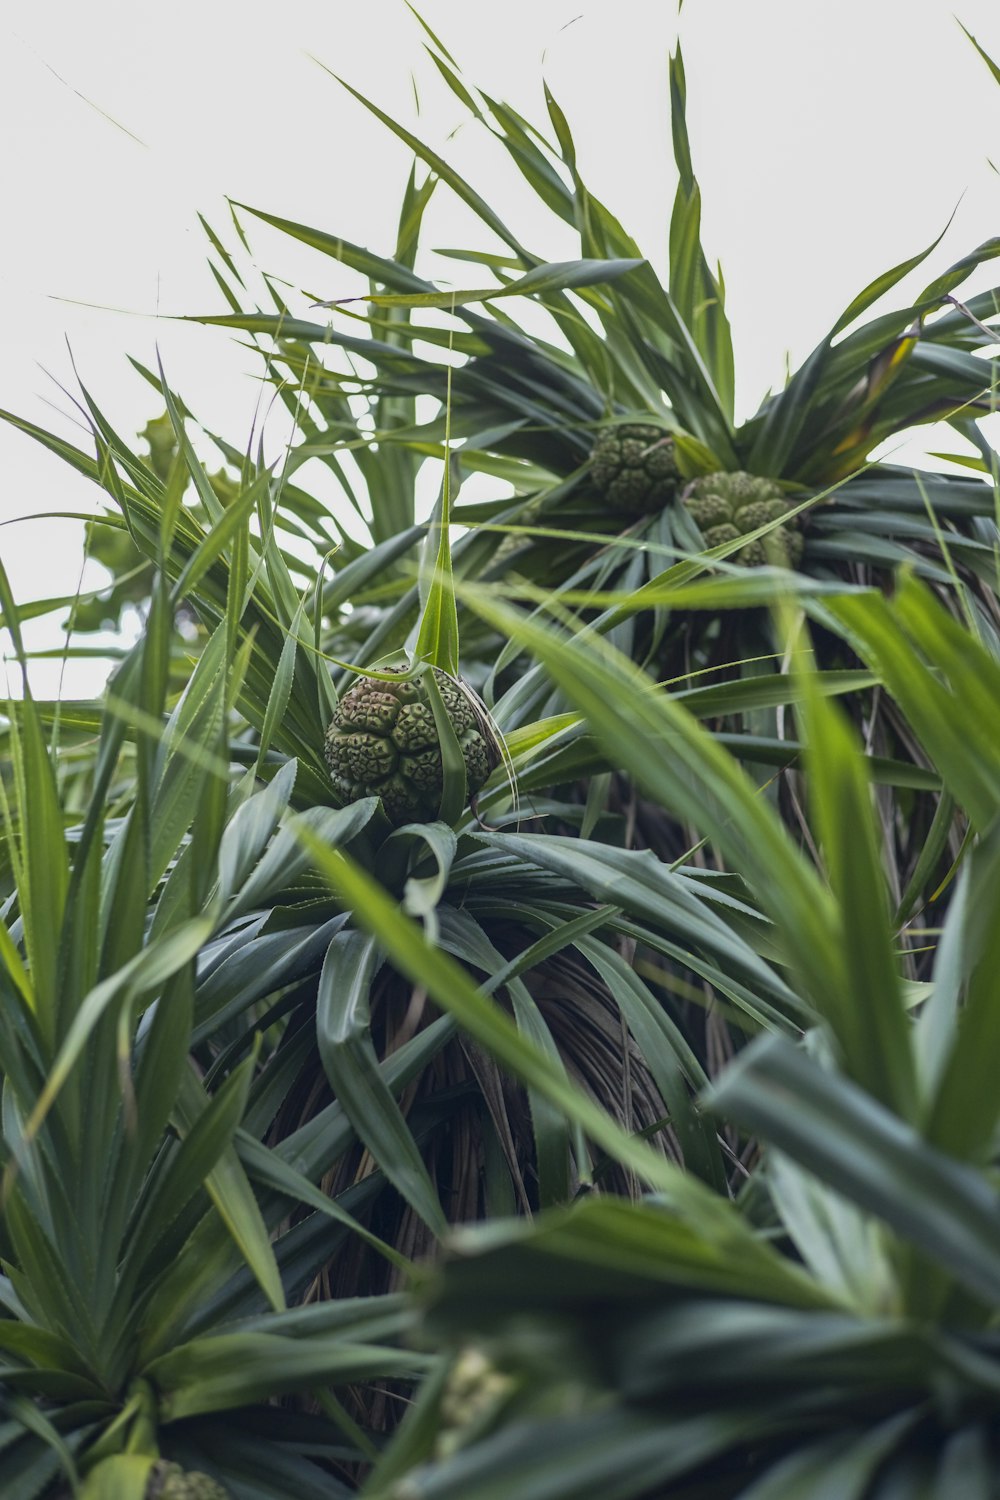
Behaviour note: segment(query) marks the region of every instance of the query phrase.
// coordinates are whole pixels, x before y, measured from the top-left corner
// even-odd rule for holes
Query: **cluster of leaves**
[[[92,600],[16,602],[0,569],[2,619],[29,679],[20,621],[70,603],[77,631],[138,603],[145,627],[98,702],[11,702],[3,732],[0,1020],[2,1214],[0,1486],[7,1495],[148,1500],[170,1464],[211,1477],[235,1500],[366,1494],[377,1500],[737,1500],[993,1493],[1000,1366],[993,1058],[999,1021],[1000,649],[994,456],[973,420],[992,408],[995,294],[951,295],[1000,245],[980,246],[900,310],[860,321],[930,250],[872,282],[781,392],[738,425],[722,282],[702,253],[680,56],[670,66],[677,186],[666,286],[581,178],[567,122],[548,96],[553,143],[507,106],[472,90],[432,36],[436,69],[556,216],[580,232],[580,259],[555,264],[530,253],[444,159],[368,104],[415,152],[394,258],[379,258],[337,235],[255,215],[371,280],[365,312],[334,306],[326,324],[298,316],[267,277],[269,309],[250,305],[249,277],[212,229],[213,269],[231,311],[201,320],[249,333],[293,433],[280,466],[207,433],[237,481],[201,462],[191,414],[160,371],[137,367],[166,406],[137,454],[84,389],[93,454],[9,413],[6,417],[102,487],[114,510],[91,537],[115,579]],[[395,826],[376,794],[340,795],[323,759],[326,729],[362,668],[395,674],[404,655],[425,686],[443,761],[437,818]],[[681,479],[748,472],[780,501],[761,525],[706,549],[692,510],[673,498],[648,515],[614,516],[595,485],[589,454],[601,432],[639,425],[664,433]],[[493,285],[446,293],[415,272],[425,212],[438,183],[459,194],[505,250],[462,253]],[[442,670],[477,688],[506,752],[470,809],[466,766],[436,678]],[[883,437],[943,417],[976,446],[965,478],[867,462]],[[432,520],[417,521],[416,478],[428,459],[445,462]],[[528,298],[552,320],[550,338],[518,326],[509,298]],[[320,463],[338,486],[338,515],[314,497],[305,466]],[[507,496],[463,505],[460,484],[487,475]],[[792,526],[804,545],[778,556],[771,533]]]

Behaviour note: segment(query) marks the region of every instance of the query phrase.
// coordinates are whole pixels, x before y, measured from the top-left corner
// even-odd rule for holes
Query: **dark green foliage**
[[[752,1136],[763,1153],[736,1200],[773,1262],[752,1264],[723,1219],[664,1185],[642,1205],[594,1197],[526,1223],[470,1229],[453,1238],[451,1258],[425,1291],[428,1338],[453,1347],[456,1363],[440,1398],[433,1444],[401,1432],[396,1448],[409,1462],[403,1478],[391,1450],[368,1492],[382,1500],[499,1500],[507,1484],[524,1500],[687,1500],[750,1500],[797,1495],[919,1500],[939,1478],[960,1494],[991,1495],[998,1470],[1000,1227],[992,1164],[984,1167],[982,1143],[996,1126],[995,1090],[972,1061],[971,1025],[985,1044],[994,1027],[981,1008],[985,984],[994,1000],[1000,789],[993,787],[989,830],[966,861],[915,1021],[904,1006],[891,950],[888,905],[861,757],[837,712],[808,685],[804,717],[811,824],[822,845],[828,875],[819,885],[786,844],[774,814],[696,728],[614,656],[508,614],[510,624],[586,712],[595,731],[668,807],[694,794],[696,823],[726,847],[770,913],[793,980],[825,1016],[804,1047],[778,1036],[754,1042],[703,1097],[705,1108]],[[951,792],[961,795],[984,752],[971,714],[978,681],[995,677],[995,664],[965,636],[968,676],[952,653],[959,637],[927,591],[909,581],[893,606],[869,591],[843,597],[860,638],[876,633],[890,662],[910,631],[921,640],[921,660],[911,654],[904,694],[912,707],[947,682],[969,734],[942,746],[939,767]],[[630,681],[636,708],[625,717],[606,701],[610,673]]]
[[[0,1494],[80,1500],[664,1500],[987,1500],[995,1488],[1000,1379],[996,1057],[1000,1043],[1000,697],[995,456],[972,420],[992,407],[994,293],[952,301],[965,276],[1000,250],[981,245],[895,311],[861,321],[927,251],[862,290],[803,367],[739,425],[723,281],[704,256],[679,54],[669,67],[677,183],[665,283],[584,182],[566,118],[546,95],[553,142],[507,106],[469,89],[431,35],[438,73],[580,243],[574,262],[532,253],[442,156],[368,105],[416,154],[391,258],[294,221],[256,216],[369,280],[365,303],[300,317],[286,284],[265,280],[265,308],[213,229],[213,267],[229,311],[205,320],[251,335],[293,427],[282,469],[203,429],[228,467],[210,474],[192,441],[195,419],[159,373],[137,367],[167,407],[136,454],[84,390],[91,450],[10,418],[102,488],[115,517],[90,535],[115,577],[110,592],[73,607],[78,630],[137,604],[146,628],[99,703],[8,704],[0,801],[0,1174]],[[423,215],[436,184],[456,193],[510,253],[458,251],[478,268],[466,291],[444,292],[419,273]],[[867,463],[883,437],[943,416],[975,449],[964,478]],[[428,457],[448,465],[431,521],[415,523],[414,478]],[[26,667],[18,606],[0,566],[1,619]],[[339,487],[333,514],[299,472],[316,460]],[[461,480],[474,473],[514,492],[462,504]]]

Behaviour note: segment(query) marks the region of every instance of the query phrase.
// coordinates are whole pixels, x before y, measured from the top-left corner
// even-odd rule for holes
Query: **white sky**
[[[310,52],[451,157],[534,251],[551,259],[574,253],[554,221],[523,194],[425,58],[420,29],[401,0],[245,0],[238,6],[203,0],[37,0],[0,14],[0,297],[0,405],[70,436],[69,402],[49,377],[71,387],[70,343],[81,376],[114,424],[129,437],[159,410],[153,394],[126,362],[128,353],[152,365],[158,344],[171,382],[206,423],[244,442],[255,407],[254,363],[228,335],[155,316],[225,310],[207,269],[198,209],[221,230],[228,195],[391,253],[398,201],[409,165],[408,153],[309,57]],[[544,126],[543,75],[570,119],[585,179],[624,222],[662,273],[674,178],[669,141],[665,59],[679,31],[686,59],[692,150],[703,193],[705,246],[724,263],[744,415],[783,377],[786,350],[800,362],[864,283],[933,240],[959,203],[946,240],[899,298],[999,228],[1000,91],[962,34],[952,10],[1000,60],[1000,6],[988,0],[686,0],[679,22],[673,4],[642,0],[511,0],[493,8],[467,0],[423,0],[422,14],[462,64],[467,77]],[[45,510],[93,511],[99,492],[25,437],[0,424],[0,521]],[[52,520],[3,526],[0,548],[19,600],[73,592],[80,572],[82,526]],[[252,239],[259,266],[331,297],[344,292],[338,268],[260,229]],[[491,246],[445,189],[438,189],[431,243]],[[73,668],[72,692],[96,692],[108,668],[99,661]],[[37,663],[35,692],[55,692],[57,664]],[[977,275],[977,288],[1000,282],[1000,261]],[[51,627],[30,636],[36,646],[56,644]]]

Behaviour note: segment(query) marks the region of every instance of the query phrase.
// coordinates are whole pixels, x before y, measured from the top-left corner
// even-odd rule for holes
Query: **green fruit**
[[[178,1464],[160,1461],[153,1469],[146,1492],[146,1500],[230,1500],[228,1493],[217,1481],[200,1471],[183,1471]]]
[[[346,802],[372,795],[380,796],[386,816],[396,827],[409,822],[430,822],[438,819],[443,783],[443,768],[439,736],[425,679],[400,677],[398,681],[362,677],[343,695],[326,734],[325,752],[334,785]],[[500,758],[498,746],[484,716],[467,689],[439,669],[433,669],[447,716],[459,741],[465,764],[469,798],[477,793]],[[402,674],[403,668],[378,668]]]
[[[713,547],[735,539],[785,515],[794,506],[775,481],[741,472],[705,475],[693,481],[684,492],[681,502],[699,527],[707,547]],[[804,545],[798,518],[794,517],[766,535],[748,544],[729,556],[729,561],[748,566],[777,561],[793,567],[800,561]]]
[[[615,511],[628,516],[638,516],[663,509],[675,496],[679,479],[672,438],[661,428],[652,424],[629,423],[608,426],[598,435],[591,453],[590,474],[594,487]]]

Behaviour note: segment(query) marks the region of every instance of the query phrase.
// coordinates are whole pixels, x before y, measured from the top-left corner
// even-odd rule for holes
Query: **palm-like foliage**
[[[227,509],[208,523],[180,507],[176,474],[163,492],[146,466],[128,461],[136,482],[114,483],[126,522],[160,565],[145,639],[116,676],[103,715],[78,704],[64,711],[74,737],[91,726],[99,735],[82,830],[58,806],[45,759],[38,762],[48,801],[20,781],[12,810],[9,972],[15,989],[22,942],[29,974],[57,947],[88,936],[68,1003],[73,1030],[39,1058],[22,1113],[33,1119],[43,1089],[46,1131],[63,1118],[80,1074],[100,1060],[107,1119],[93,1130],[94,1151],[125,1220],[99,1219],[110,1282],[129,1261],[133,1195],[140,1193],[150,1236],[167,1212],[129,1153],[129,1121],[154,1079],[168,1113],[144,1150],[170,1153],[170,1131],[184,1135],[194,1115],[187,1051],[228,1108],[229,1133],[212,1137],[220,1153],[230,1144],[265,1196],[238,1200],[256,1236],[229,1251],[224,1227],[191,1228],[190,1251],[163,1267],[173,1337],[181,1338],[189,1299],[209,1302],[227,1330],[241,1312],[268,1317],[236,1252],[250,1256],[275,1298],[383,1291],[390,1280],[373,1257],[342,1249],[312,1184],[319,1180],[395,1245],[383,1258],[396,1271],[443,1232],[448,1219],[558,1203],[592,1178],[633,1192],[636,1179],[628,1158],[615,1176],[544,1090],[517,1091],[477,1041],[419,1001],[405,967],[386,968],[384,954],[357,927],[352,899],[331,900],[308,874],[302,839],[351,843],[353,854],[511,1007],[521,1034],[544,1050],[550,1079],[582,1083],[594,1119],[654,1132],[657,1146],[718,1188],[726,1181],[719,1141],[690,1106],[707,1073],[684,1029],[624,955],[641,942],[653,984],[683,984],[686,970],[713,985],[754,1024],[797,1026],[793,997],[768,961],[765,926],[746,903],[625,848],[459,824],[389,831],[372,798],[339,811],[320,769],[324,697],[305,605],[296,605],[285,635],[274,622],[287,573],[268,526],[269,475],[251,473]],[[120,1410],[162,1372],[142,1343],[146,1297],[158,1296],[156,1259],[151,1284],[120,1295],[122,1365],[105,1374],[105,1419],[127,1450],[115,1466],[137,1484],[154,1459],[157,1439],[143,1427],[133,1443]],[[512,769],[525,786],[603,763],[575,725],[556,720],[512,739]],[[26,808],[49,809],[39,825],[71,843],[59,858],[84,907],[42,909],[54,928],[36,939],[29,917],[34,891],[54,878],[19,846],[39,826]],[[189,684],[166,714],[173,606],[198,607],[204,633]],[[189,937],[167,991],[142,987],[146,949],[177,948],[179,932]],[[42,721],[59,710],[29,701],[10,723],[18,765],[22,738],[40,752]],[[136,1077],[119,1092],[138,1011],[177,1025],[169,1069],[155,1020],[135,1031]],[[329,1347],[288,1379],[295,1387],[338,1378]],[[409,1371],[414,1360],[387,1349],[363,1373]],[[259,1392],[249,1362],[225,1401],[237,1406]],[[108,799],[126,752],[133,779],[119,790],[120,817],[108,820]],[[208,491],[175,412],[177,440],[200,495]],[[57,1155],[56,1176],[71,1174],[91,1202],[94,1177]],[[483,804],[501,824],[511,794],[500,779]],[[313,1211],[268,1248],[292,1201]],[[306,1315],[305,1327],[326,1328],[343,1301]],[[105,1451],[89,1431],[80,1437],[84,1467]],[[174,1407],[142,1408],[144,1423],[168,1422]],[[82,1315],[103,1332],[107,1309],[87,1304]],[[136,973],[124,1019],[116,985]],[[273,832],[294,800],[303,808],[298,822]],[[550,797],[550,809],[571,827],[575,809]],[[300,665],[310,687],[289,713]],[[210,1274],[191,1274],[211,1241]],[[360,1409],[382,1423],[384,1398]],[[107,1137],[126,1157],[106,1166]],[[224,1346],[225,1358],[242,1364],[239,1341]],[[238,1495],[238,1465],[224,1470]],[[168,1433],[166,1452],[187,1450]],[[20,1246],[25,1265],[41,1253]],[[18,620],[8,594],[4,616]]]
[[[455,474],[488,475],[511,484],[513,499],[455,506],[454,517],[470,527],[455,548],[456,575],[541,592],[559,587],[564,604],[666,680],[710,687],[722,676],[730,697],[734,662],[747,681],[743,713],[732,698],[717,714],[720,732],[770,741],[764,757],[782,756],[780,715],[769,711],[767,675],[779,671],[780,647],[762,610],[690,611],[656,589],[680,580],[669,564],[703,542],[682,505],[628,523],[615,517],[590,480],[589,453],[607,423],[639,418],[671,433],[683,473],[741,469],[781,479],[805,529],[804,571],[822,579],[869,580],[906,561],[947,593],[957,613],[973,612],[984,635],[996,635],[994,496],[981,479],[923,475],[867,458],[882,439],[942,417],[978,446],[983,469],[994,462],[971,418],[994,407],[990,360],[979,357],[992,341],[995,293],[954,301],[967,275],[998,251],[992,240],[938,275],[911,302],[864,323],[866,313],[933,252],[934,245],[878,278],[855,298],[801,369],[745,423],[735,420],[733,362],[721,276],[712,271],[700,246],[700,199],[685,122],[685,79],[679,53],[671,67],[674,154],[679,178],[671,221],[669,274],[664,285],[623,228],[585,187],[565,117],[548,97],[552,143],[507,106],[468,87],[439,41],[429,49],[440,74],[554,215],[579,234],[581,260],[555,263],[531,251],[445,159],[368,104],[414,151],[428,173],[422,192],[411,178],[401,216],[406,254],[382,259],[331,231],[253,214],[371,281],[368,309],[334,307],[328,324],[301,316],[273,293],[274,308],[249,307],[228,256],[215,268],[233,311],[206,321],[244,329],[264,343],[267,375],[299,418],[288,471],[319,458],[356,503],[344,456],[363,464],[375,546],[362,564],[367,571],[326,587],[327,608],[350,598],[351,611],[332,619],[325,648],[338,658],[363,663],[402,646],[417,614],[420,593],[402,564],[415,556],[421,534],[403,523],[394,468],[381,478],[380,461],[406,453],[409,465],[449,451]],[[566,706],[498,635],[467,610],[463,616],[463,665],[507,733]],[[482,267],[494,285],[447,292],[414,271],[416,244],[433,184],[456,193],[508,253],[456,252],[461,262]],[[910,760],[915,749],[889,695],[858,693],[851,708],[877,756]],[[382,423],[379,404],[418,394],[438,397],[439,412],[421,424]],[[639,808],[638,838],[673,859],[691,843],[683,831],[665,836],[662,814]],[[919,797],[895,863],[911,874],[935,804]],[[843,672],[856,664],[841,643],[823,633],[824,666]],[[552,324],[547,340],[514,316],[527,296]],[[617,605],[644,586],[651,611],[622,611]],[[786,815],[795,819],[795,801],[782,786]],[[336,290],[318,270],[319,291]]]
[[[211,435],[231,474],[210,473],[191,443],[192,417],[163,375],[138,367],[168,409],[137,454],[85,390],[94,455],[10,417],[105,490],[120,575],[100,610],[139,598],[147,629],[98,704],[12,704],[7,722],[2,958],[6,1415],[0,1478],[31,1493],[142,1496],[159,1453],[220,1475],[236,1500],[293,1493],[410,1496],[784,1497],[828,1474],[838,1496],[957,1473],[972,1493],[993,1460],[995,1253],[990,1163],[998,721],[995,497],[983,479],[914,474],[866,459],[881,439],[944,415],[994,465],[971,420],[991,405],[992,292],[959,306],[950,295],[998,245],[981,246],[899,311],[860,321],[929,251],[867,287],[789,384],[739,425],[722,284],[702,253],[679,55],[671,71],[677,187],[666,285],[580,178],[568,125],[549,99],[554,145],[506,106],[469,89],[436,41],[437,69],[580,243],[580,260],[554,263],[528,251],[445,160],[400,130],[429,174],[407,184],[394,256],[384,260],[331,234],[257,214],[371,281],[367,311],[300,318],[268,280],[269,309],[254,308],[235,259],[209,230],[228,315],[208,320],[252,334],[294,434],[280,466]],[[507,756],[470,810],[457,739],[439,726],[444,784],[437,821],[394,829],[372,795],[341,806],[322,759],[325,726],[357,670],[403,659],[471,679],[506,737]],[[734,565],[741,538],[709,552],[682,504],[624,525],[595,495],[588,458],[597,431],[638,417],[670,434],[684,476],[740,469],[779,480],[807,530],[800,570]],[[462,254],[492,285],[445,293],[415,270],[424,213],[436,182],[457,192],[506,250]],[[452,1225],[486,1218],[430,1287],[430,1339],[489,1342],[452,1372],[412,1343],[414,1258],[435,1261]],[[432,521],[416,524],[414,480],[427,456],[449,461]],[[332,518],[304,481],[311,459],[329,468],[354,515]],[[465,472],[508,481],[513,497],[450,507]],[[510,315],[526,296],[553,322],[546,341]],[[4,581],[0,606],[16,636],[20,613]],[[889,601],[890,569],[905,561],[913,574]],[[929,908],[946,935],[914,928]],[[412,1415],[385,1445],[425,1373]]]
[[[382,884],[432,923],[441,943],[504,996],[521,1026],[623,1123],[650,1130],[670,1118],[661,1146],[719,1187],[726,1178],[716,1134],[691,1112],[690,1099],[706,1083],[706,1035],[728,1050],[718,1027],[684,999],[694,983],[710,986],[746,1027],[800,1025],[793,996],[770,964],[766,925],[744,901],[686,869],[671,871],[631,848],[623,816],[580,807],[559,785],[613,768],[570,716],[527,726],[510,738],[511,770],[536,812],[566,830],[600,824],[602,837],[590,843],[511,829],[510,791],[500,773],[481,800],[481,813],[497,825],[487,832],[467,814],[453,828],[391,830],[373,804],[355,804],[344,835]],[[270,883],[242,904],[239,928],[219,935],[205,979],[205,1012],[193,1035],[213,1065],[215,1020],[232,1057],[245,1057],[270,1002],[282,1031],[273,1055],[263,1059],[252,1091],[271,1104],[264,1123],[291,1150],[318,1110],[345,1110],[351,1129],[328,1182],[341,1189],[366,1179],[374,1161],[385,1175],[368,1185],[369,1197],[384,1183],[395,1188],[377,1222],[384,1235],[410,1252],[431,1245],[447,1223],[515,1203],[528,1207],[560,1202],[595,1170],[587,1152],[544,1102],[512,1094],[492,1064],[460,1040],[358,934],[348,912],[305,883],[288,832]],[[178,471],[163,485],[111,435],[105,452],[134,477],[113,487],[130,532],[154,555],[161,550],[171,599],[199,611],[205,642],[189,693],[208,680],[226,652],[238,660],[221,758],[247,762],[291,803],[333,814],[334,794],[322,768],[322,736],[332,692],[314,645],[321,607],[313,590],[297,601],[269,523],[281,481],[252,470],[225,510],[214,495],[173,407],[178,445],[204,507],[217,506],[213,521],[178,503]],[[787,701],[798,689],[785,677],[764,694],[740,684],[687,698],[696,712],[717,715],[729,705]],[[386,1285],[370,1258],[354,1258],[323,1274],[322,1285],[346,1292]],[[851,673],[829,677],[827,689],[839,693],[859,680]],[[638,973],[624,955],[637,943],[648,957]],[[71,717],[77,731],[88,723],[88,709],[78,704]],[[883,774],[908,779],[907,767],[886,763]],[[177,524],[166,534],[156,524],[158,509]]]
[[[171,625],[168,589],[161,573],[146,636],[116,674],[96,748],[92,792],[80,819],[62,809],[39,713],[29,694],[11,713],[12,795],[5,803],[6,850],[14,878],[2,922],[3,1212],[3,1444],[0,1487],[16,1493],[140,1497],[160,1452],[222,1478],[231,1496],[347,1493],[341,1480],[372,1451],[330,1389],[414,1372],[422,1361],[394,1346],[410,1315],[396,1300],[288,1310],[304,1286],[358,1228],[348,1207],[330,1201],[314,1186],[342,1146],[344,1127],[321,1126],[296,1150],[269,1151],[260,1139],[270,1117],[254,1094],[266,1024],[244,1047],[226,1047],[225,1022],[258,998],[249,986],[224,975],[227,952],[246,937],[246,907],[258,910],[255,933],[271,914],[265,903],[290,872],[273,837],[291,790],[291,773],[255,794],[252,775],[230,781],[225,719],[245,661],[227,659],[225,625],[212,636],[170,718],[161,719]],[[303,1420],[285,1448],[272,1448],[260,1475],[246,1410],[276,1394],[316,1390],[329,1417]],[[300,933],[279,928],[264,946],[286,986],[309,958]],[[123,817],[108,816],[108,795],[126,736],[134,741],[135,795]],[[364,821],[365,810],[318,810],[309,822],[327,841],[350,836]],[[18,611],[1,577],[5,618],[18,641]]]
[[[283,304],[274,311],[243,307],[207,321],[272,337],[268,374],[303,390],[308,410],[294,462],[318,455],[342,478],[341,452],[416,455],[442,454],[446,417],[462,472],[490,474],[513,484],[514,500],[461,507],[455,515],[480,529],[465,541],[480,568],[493,566],[506,527],[518,540],[500,549],[501,565],[538,582],[633,588],[678,550],[698,547],[698,534],[676,506],[626,528],[627,546],[596,547],[623,529],[589,481],[589,456],[595,434],[608,420],[651,419],[675,435],[678,460],[686,475],[740,468],[784,481],[797,502],[815,498],[807,513],[806,568],[821,571],[861,564],[876,570],[907,559],[943,582],[938,524],[955,533],[952,557],[959,569],[990,580],[989,540],[974,518],[992,515],[992,499],[981,483],[935,481],[932,494],[905,471],[882,465],[866,472],[868,456],[881,441],[917,424],[948,417],[966,437],[977,437],[971,418],[993,408],[990,363],[974,356],[993,341],[994,291],[956,303],[952,295],[975,267],[997,254],[992,240],[938,275],[907,305],[862,324],[863,315],[932,252],[934,245],[879,277],[856,297],[800,370],[745,423],[735,421],[733,359],[721,278],[710,269],[700,245],[700,196],[685,125],[685,79],[679,53],[671,65],[674,147],[679,180],[671,221],[669,278],[664,286],[633,240],[582,181],[569,128],[555,101],[547,95],[553,143],[507,106],[468,87],[437,42],[429,50],[442,76],[554,215],[579,234],[581,260],[554,264],[530,250],[446,160],[365,100],[368,108],[416,152],[433,182],[441,182],[469,206],[508,253],[453,252],[493,278],[493,285],[444,291],[414,273],[411,241],[406,258],[381,259],[332,233],[252,210],[256,217],[372,280],[368,313],[335,308],[331,324],[306,320]],[[440,414],[410,428],[379,424],[377,402],[418,392],[438,397]],[[552,320],[549,340],[518,326],[516,298],[529,297]],[[376,541],[396,508],[377,479],[371,491]],[[362,429],[344,392],[374,403]]]
[[[626,664],[505,613],[505,619],[587,714],[595,731],[667,805],[695,794],[702,830],[730,853],[771,914],[790,980],[823,1020],[802,1048],[776,1036],[751,1047],[705,1098],[708,1108],[765,1141],[764,1159],[736,1199],[744,1221],[757,1227],[769,1273],[697,1203],[669,1190],[640,1207],[594,1198],[525,1226],[495,1225],[456,1237],[453,1258],[430,1287],[430,1328],[462,1350],[449,1381],[427,1392],[438,1419],[416,1414],[368,1488],[371,1495],[444,1500],[462,1495],[669,1497],[915,1496],[941,1486],[972,1495],[991,1493],[996,1473],[998,1210],[991,1169],[998,1109],[989,1062],[996,1023],[997,835],[1000,787],[987,739],[996,732],[997,665],[912,581],[892,604],[865,592],[823,602],[823,618],[841,620],[866,654],[876,655],[978,835],[943,930],[930,984],[909,998],[900,982],[878,841],[863,765],[841,715],[807,685],[803,717],[808,746],[811,821],[824,858],[825,878],[806,863],[742,775],[684,713],[646,687],[622,716],[604,706],[610,676],[626,674]],[[945,695],[967,730],[961,737],[936,716]],[[992,699],[988,723],[977,718],[982,694]]]

